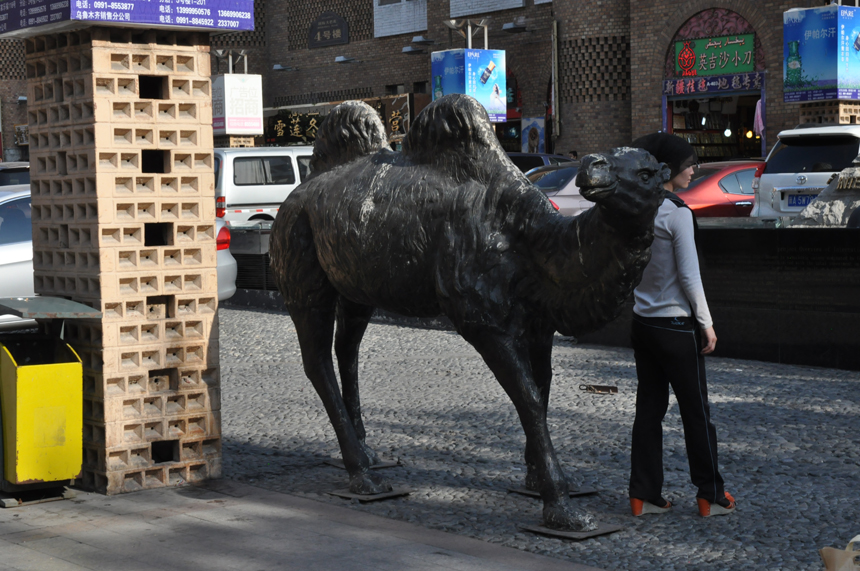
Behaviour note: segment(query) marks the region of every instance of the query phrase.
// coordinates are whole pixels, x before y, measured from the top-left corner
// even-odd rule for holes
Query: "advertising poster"
[[[850,99],[855,100],[860,99],[860,8],[845,6],[832,6],[833,9],[838,8],[838,28],[839,32],[838,45],[838,84],[837,99]]]
[[[838,94],[838,63],[842,56],[840,33],[839,12],[851,12],[853,17],[854,8],[833,5],[819,8],[791,10],[784,13],[784,66],[783,70],[784,92],[784,101],[789,102],[836,99]],[[849,48],[856,53],[854,45]]]
[[[505,122],[507,118],[507,97],[505,51],[501,50],[454,49],[431,53],[431,70],[434,101],[445,95],[453,93],[467,94],[478,100],[487,111],[491,122]]]
[[[263,135],[262,75],[249,74],[227,74],[214,77],[212,85],[213,135]]]
[[[506,59],[504,50],[489,50],[467,49],[465,54],[466,94],[471,96],[478,100],[488,112],[491,122],[506,122],[507,118]]]
[[[545,118],[523,118],[521,131],[522,137],[522,152],[527,153],[545,153]]]
[[[433,52],[431,56],[431,65],[433,96],[434,101],[447,94],[458,93],[462,94],[466,93],[465,82],[465,50],[461,49]]]

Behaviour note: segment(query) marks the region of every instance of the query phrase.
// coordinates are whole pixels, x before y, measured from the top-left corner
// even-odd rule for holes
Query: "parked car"
[[[860,151],[860,125],[822,126],[814,124],[780,132],[776,143],[766,159],[766,163],[760,166],[753,182],[755,193],[755,204],[750,216],[764,218],[793,217],[805,208],[826,186],[831,176],[850,166]]]
[[[214,149],[215,161],[215,176],[216,216],[223,218],[230,223],[242,223],[255,220],[274,220],[280,206],[289,193],[310,175],[310,162],[313,150],[313,146],[291,146],[286,147],[236,148],[218,148]]]
[[[223,301],[233,296],[237,290],[236,281],[238,270],[237,262],[229,251],[231,236],[229,226],[221,219],[216,218],[216,240],[217,246],[216,259],[217,279],[218,297],[219,301]]]
[[[575,162],[568,157],[560,155],[541,153],[532,153],[510,152],[506,154],[520,170],[525,173],[535,168],[548,165],[555,165],[563,163]]]
[[[707,163],[696,167],[691,183],[686,189],[677,191],[678,196],[682,198],[698,217],[748,217],[754,205],[754,195],[752,184],[756,170],[764,161],[731,161]]]
[[[28,162],[0,162],[0,187],[6,187],[13,186],[20,187],[15,190],[28,190],[30,182],[30,170]]]
[[[29,185],[25,185],[25,190],[11,190],[12,186],[0,187],[0,297],[34,296],[32,234],[30,216],[30,194]],[[24,320],[14,315],[0,315],[0,330],[32,327],[36,325],[35,320]]]
[[[594,203],[583,198],[580,194],[575,182],[576,175],[580,166],[580,162],[568,161],[568,163],[538,167],[526,173],[526,177],[537,187],[545,193],[562,215],[574,216],[594,206]]]
[[[0,297],[35,296],[33,276],[33,253],[29,187],[25,190],[8,191],[0,187]],[[236,292],[237,263],[229,251],[230,231],[223,219],[216,219],[216,230],[217,252],[216,256],[218,300],[226,300]],[[12,315],[0,315],[0,330],[25,328],[35,326],[34,320],[24,320]]]

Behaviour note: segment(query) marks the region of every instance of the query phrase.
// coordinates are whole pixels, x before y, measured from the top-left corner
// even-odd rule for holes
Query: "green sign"
[[[677,77],[682,77],[722,75],[753,72],[755,63],[755,34],[735,35],[675,41],[675,69]]]

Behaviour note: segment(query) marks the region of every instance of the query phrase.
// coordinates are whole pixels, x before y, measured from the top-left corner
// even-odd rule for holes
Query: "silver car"
[[[29,185],[0,187],[0,297],[25,297],[34,295],[32,234],[30,208],[30,194]],[[230,230],[222,219],[216,219],[217,252],[216,261],[217,266],[218,300],[226,300],[236,292],[237,263],[229,251],[230,237]],[[25,328],[36,326],[33,320],[24,320],[12,315],[0,315],[0,330]]]
[[[594,202],[589,201],[582,197],[575,182],[580,163],[575,161],[561,164],[538,167],[527,172],[526,177],[548,197],[561,214],[569,216],[575,216],[594,206]]]

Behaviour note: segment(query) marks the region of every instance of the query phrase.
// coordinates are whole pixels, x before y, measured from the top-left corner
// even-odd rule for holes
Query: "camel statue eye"
[[[645,171],[641,171],[639,174],[640,179],[644,182],[648,182],[652,176],[651,172]]]

